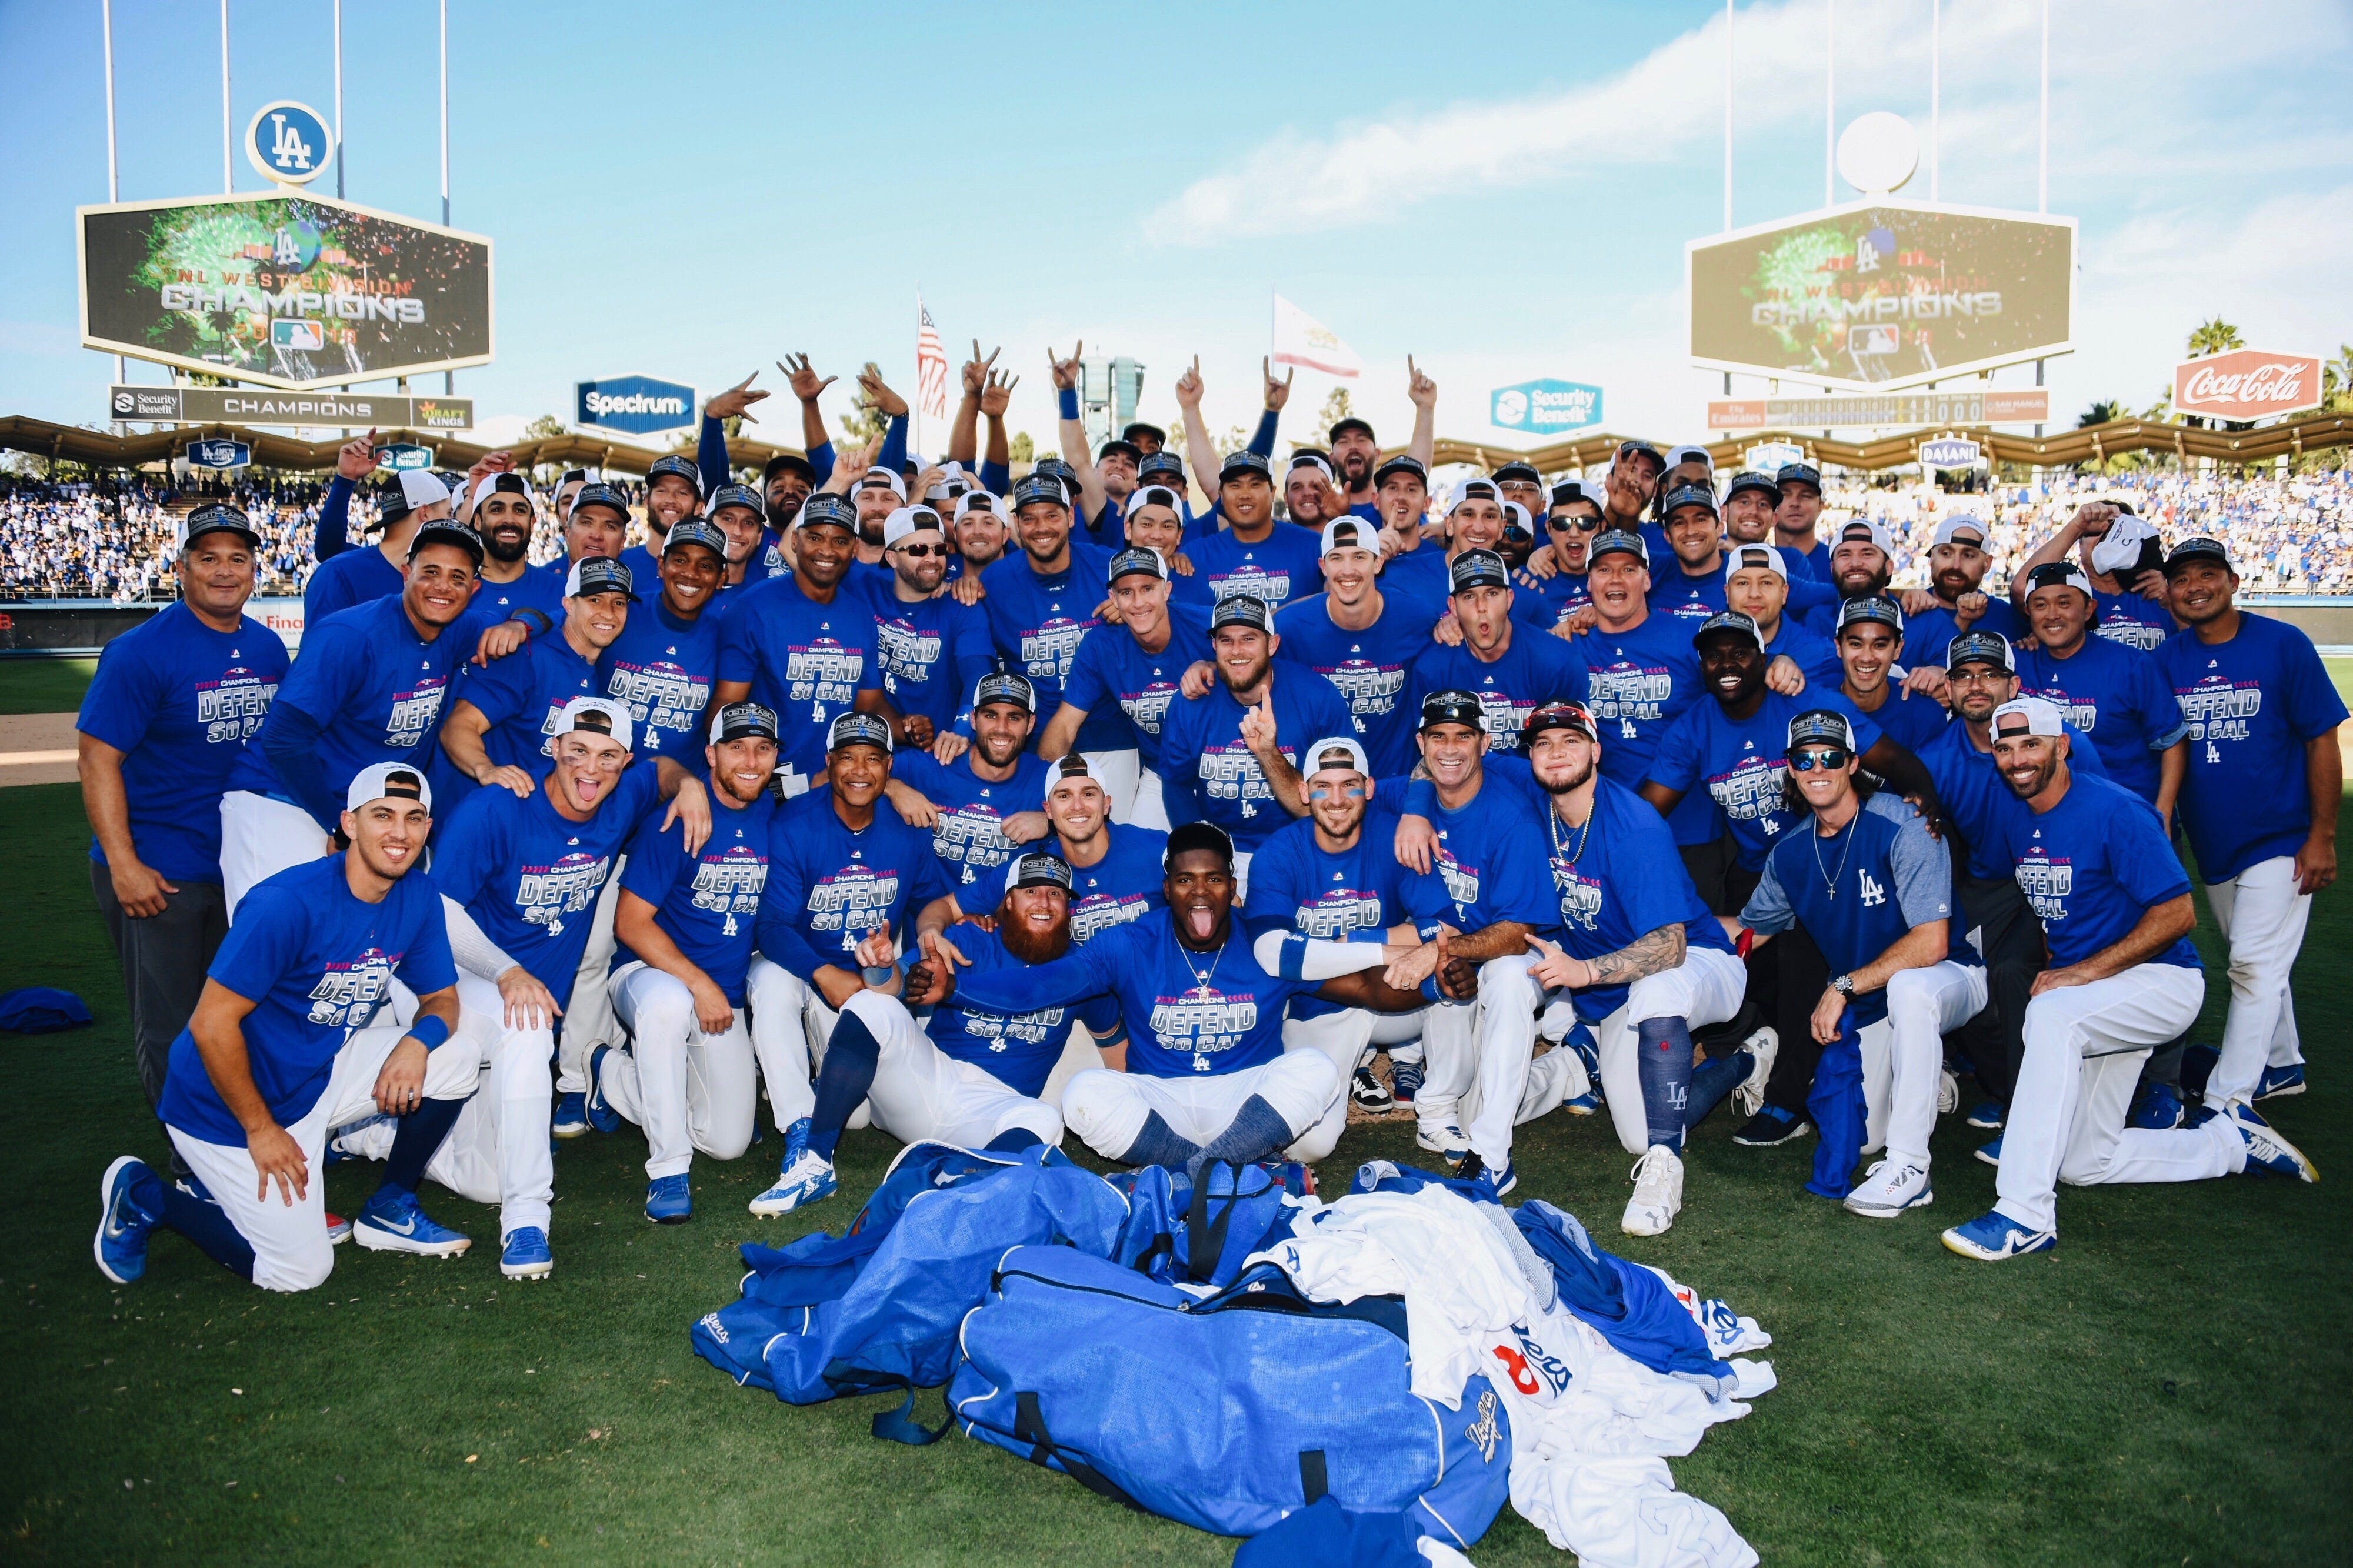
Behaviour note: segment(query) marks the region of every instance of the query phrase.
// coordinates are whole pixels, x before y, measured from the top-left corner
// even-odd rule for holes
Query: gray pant
[[[116,950],[128,998],[139,1076],[152,1108],[162,1093],[173,1042],[188,1023],[204,986],[206,971],[227,932],[226,902],[222,885],[182,880],[162,913],[147,918],[129,917],[116,897],[108,868],[93,860],[90,863],[93,890]],[[176,1150],[172,1162],[179,1168]]]

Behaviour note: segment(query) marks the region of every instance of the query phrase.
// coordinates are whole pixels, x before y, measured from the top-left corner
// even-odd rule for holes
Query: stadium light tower
[[[221,81],[221,121],[222,127],[223,191],[225,195],[234,195],[233,182],[229,32],[229,0],[220,0],[219,13]]]

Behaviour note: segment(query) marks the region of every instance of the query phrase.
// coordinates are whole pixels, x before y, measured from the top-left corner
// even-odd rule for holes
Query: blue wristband
[[[1419,986],[1419,994],[1428,1001],[1434,1004],[1441,1003],[1446,1000],[1439,989],[1437,974],[1434,973]]]
[[[406,1031],[406,1037],[417,1039],[429,1052],[446,1042],[450,1037],[450,1029],[446,1020],[435,1015],[420,1015]]]
[[[1082,417],[1078,393],[1075,387],[1058,388],[1058,395],[1060,417],[1065,420],[1076,420]]]

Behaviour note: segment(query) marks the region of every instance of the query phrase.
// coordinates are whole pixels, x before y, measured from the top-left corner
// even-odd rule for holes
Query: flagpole
[[[915,383],[916,396],[913,405],[913,447],[920,467],[923,460],[923,368],[921,345],[923,321],[924,311],[919,281],[917,289],[918,306],[918,345]]]

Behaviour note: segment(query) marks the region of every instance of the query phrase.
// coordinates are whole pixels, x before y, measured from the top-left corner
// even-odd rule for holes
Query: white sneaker
[[[1764,1026],[1744,1040],[1741,1048],[1752,1053],[1754,1065],[1749,1075],[1733,1092],[1732,1098],[1736,1110],[1744,1119],[1753,1118],[1762,1110],[1767,1088],[1778,1056],[1778,1039],[1777,1029]]]
[[[1960,1100],[1960,1087],[1956,1074],[1948,1068],[1941,1068],[1936,1108],[1937,1115],[1949,1114],[1957,1110]]]
[[[1451,1121],[1441,1122],[1422,1121],[1418,1123],[1417,1141],[1420,1148],[1440,1153],[1449,1163],[1458,1163],[1471,1150],[1470,1142],[1458,1125]]]
[[[749,1212],[760,1217],[774,1217],[825,1197],[838,1190],[838,1182],[831,1163],[805,1147],[775,1184],[748,1202]]]
[[[1663,1145],[1652,1145],[1640,1160],[1630,1175],[1635,1190],[1627,1205],[1620,1226],[1627,1235],[1655,1236],[1667,1232],[1683,1204],[1683,1165],[1676,1152]]]
[[[1867,1217],[1891,1218],[1910,1208],[1929,1206],[1934,1201],[1926,1168],[1908,1160],[1900,1163],[1885,1158],[1873,1163],[1863,1180],[1846,1197],[1843,1206],[1852,1213]]]

